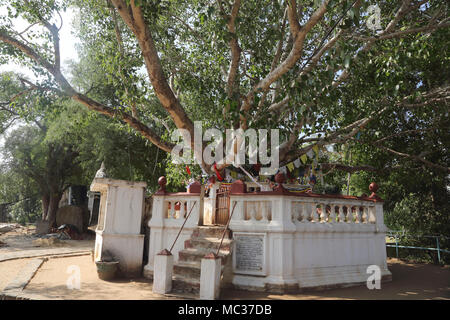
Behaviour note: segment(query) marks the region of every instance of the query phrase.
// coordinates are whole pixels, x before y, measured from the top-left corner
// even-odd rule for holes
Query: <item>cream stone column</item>
[[[91,191],[101,192],[99,219],[96,231],[95,254],[95,261],[101,261],[103,254],[107,251],[111,253],[119,262],[119,268],[122,274],[127,277],[133,277],[141,275],[144,243],[144,236],[141,232],[141,221],[144,208],[144,194],[146,186],[146,182],[136,182],[103,178],[95,178],[90,187]]]
[[[273,198],[272,203],[272,220],[269,225],[268,239],[269,243],[268,247],[269,261],[268,276],[265,281],[270,289],[277,291],[290,290],[290,288],[295,289],[299,286],[294,274],[294,234],[296,231],[296,227],[292,220],[292,208],[291,197],[281,195]]]
[[[172,289],[172,285],[173,263],[174,263],[173,256],[168,250],[164,249],[164,250],[157,254],[154,259],[154,271],[153,286],[152,290],[154,293],[163,294],[169,293]]]
[[[200,299],[207,300],[211,300],[218,299],[220,295],[220,289],[221,267],[221,258],[212,253],[204,257],[201,261],[200,287]]]
[[[153,272],[155,261],[154,262],[155,257],[158,253],[164,246],[163,236],[164,218],[163,214],[168,212],[164,207],[164,201],[165,197],[164,194],[153,194],[152,216],[148,223],[148,227],[150,228],[149,244],[148,249],[148,262],[143,271],[144,277],[149,278],[153,278]]]

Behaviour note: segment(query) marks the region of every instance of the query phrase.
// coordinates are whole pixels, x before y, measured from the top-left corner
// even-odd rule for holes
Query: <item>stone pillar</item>
[[[285,196],[276,196],[272,201],[272,220],[269,225],[273,227],[268,236],[269,246],[268,250],[269,258],[269,273],[266,279],[266,284],[271,291],[278,292],[283,292],[298,289],[298,282],[294,276],[295,254],[294,250],[295,244],[295,237],[296,227],[292,220],[292,216],[291,212],[292,208],[291,197]]]
[[[211,300],[218,299],[220,294],[221,263],[221,259],[213,253],[207,255],[202,259],[201,263],[200,286],[200,299],[207,300]]]
[[[142,268],[144,244],[144,236],[141,232],[141,226],[143,209],[144,195],[146,186],[146,182],[136,182],[103,178],[95,178],[91,184],[90,191],[101,192],[99,215],[98,223],[96,231],[95,254],[95,261],[101,261],[103,253],[107,251],[116,259],[119,261],[119,268],[123,276],[128,277],[133,277],[140,276],[142,272]]]
[[[166,294],[172,290],[172,284],[173,262],[173,255],[166,249],[165,249],[159,253],[155,256],[154,263],[153,286],[152,292],[160,294]]]

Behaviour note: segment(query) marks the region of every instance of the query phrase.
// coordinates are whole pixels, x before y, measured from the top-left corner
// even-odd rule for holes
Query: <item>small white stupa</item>
[[[105,166],[103,161],[102,161],[100,169],[96,172],[95,178],[107,178],[107,175]]]

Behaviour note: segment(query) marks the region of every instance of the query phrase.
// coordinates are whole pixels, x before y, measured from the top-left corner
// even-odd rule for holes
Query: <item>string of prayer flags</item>
[[[300,158],[304,165],[305,163],[306,165],[307,159],[307,155],[305,154],[303,154]]]
[[[317,156],[319,153],[319,149],[318,145],[314,145],[312,149],[313,149],[314,152]]]
[[[252,175],[248,172],[241,166],[238,167],[250,178],[250,179],[262,189],[264,187],[256,181]]]
[[[227,169],[225,169],[225,180],[229,182],[232,180],[231,172],[232,172],[231,170]]]
[[[297,159],[293,162],[296,168],[299,168],[301,164],[300,161],[300,159]]]
[[[290,172],[292,172],[294,169],[294,165],[291,161],[291,163],[288,163],[287,166]]]

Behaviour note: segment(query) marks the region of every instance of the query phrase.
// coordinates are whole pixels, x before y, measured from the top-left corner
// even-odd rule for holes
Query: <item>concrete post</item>
[[[221,265],[221,259],[213,253],[207,255],[202,259],[201,263],[200,286],[200,299],[207,300],[213,300],[219,298],[220,292]]]
[[[154,293],[163,294],[170,292],[172,289],[172,284],[173,262],[173,255],[166,249],[165,249],[159,253],[155,256],[154,263],[153,286],[152,290]]]

